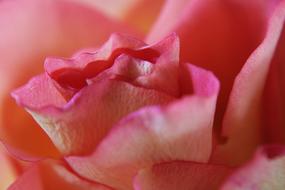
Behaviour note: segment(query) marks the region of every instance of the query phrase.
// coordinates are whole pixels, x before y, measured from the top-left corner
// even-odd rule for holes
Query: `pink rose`
[[[73,169],[81,175],[90,180],[102,183],[116,189],[131,189],[133,178],[140,169],[145,168],[162,161],[183,160],[205,162],[209,160],[212,147],[212,124],[215,108],[216,99],[219,87],[218,82],[212,74],[189,64],[179,62],[179,38],[174,34],[155,44],[149,46],[138,40],[130,37],[113,34],[107,42],[95,52],[84,52],[76,54],[72,59],[47,58],[45,62],[45,69],[46,73],[35,77],[25,86],[13,92],[13,96],[20,105],[26,108],[45,131]],[[88,171],[92,164],[95,173]]]
[[[263,1],[249,1],[172,0],[166,1],[153,27],[146,34],[149,24],[144,25],[142,21],[133,22],[133,16],[129,17],[133,9],[139,15],[156,10],[150,6],[142,6],[149,1],[136,1],[137,5],[120,12],[118,7],[115,16],[105,8],[101,9],[103,13],[109,15],[107,19],[93,9],[89,9],[90,14],[85,15],[87,9],[78,4],[64,2],[56,4],[52,1],[44,0],[55,13],[65,13],[60,18],[49,17],[38,30],[39,22],[30,22],[35,16],[44,13],[35,11],[33,1],[29,0],[23,4],[29,11],[28,23],[36,23],[35,33],[27,32],[30,37],[50,29],[47,40],[35,40],[35,44],[28,48],[17,41],[10,31],[8,22],[3,24],[7,43],[19,45],[19,56],[15,57],[11,48],[5,48],[2,60],[6,78],[1,96],[3,115],[1,119],[1,138],[10,152],[18,158],[34,162],[24,173],[18,172],[19,177],[9,189],[134,189],[139,190],[162,189],[284,189],[284,179],[285,149],[283,83],[285,34],[284,30],[285,8],[285,0]],[[28,64],[33,64],[39,55],[45,57],[44,68],[45,72],[34,77],[25,85],[14,91],[12,95],[18,104],[26,109],[37,122],[38,126],[8,99],[5,93],[32,74],[21,69],[17,77],[11,74],[20,68],[26,68]],[[64,56],[75,48],[85,47],[93,48],[80,50],[70,58],[51,57],[45,47],[56,47],[52,55],[60,55]],[[92,26],[87,29],[79,28],[80,24],[89,20],[101,23],[99,28]],[[78,36],[80,46],[69,42]],[[112,32],[111,38],[101,46],[101,42]],[[43,53],[35,53],[36,45],[43,49]],[[87,35],[83,31],[94,31],[95,36]],[[66,13],[78,13],[83,14],[67,17]],[[8,158],[10,167],[8,171],[16,171]],[[120,22],[126,22],[130,29],[121,26]],[[61,33],[62,37],[58,42],[53,39]],[[58,30],[58,26],[67,26],[63,29]],[[7,2],[8,7],[17,8]],[[102,5],[94,3],[91,7]],[[129,33],[125,35],[113,32]],[[12,68],[15,63],[20,66]],[[142,38],[149,44],[143,42]]]

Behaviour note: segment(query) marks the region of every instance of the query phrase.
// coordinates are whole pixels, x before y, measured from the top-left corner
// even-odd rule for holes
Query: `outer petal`
[[[219,145],[213,156],[213,160],[220,162],[231,164],[238,164],[250,157],[252,153],[260,142],[264,141],[263,137],[267,134],[263,134],[264,129],[262,127],[269,118],[267,115],[262,116],[263,104],[262,97],[266,79],[270,67],[276,53],[276,49],[278,45],[281,34],[284,27],[285,13],[285,0],[284,2],[277,5],[270,21],[265,39],[249,58],[239,74],[235,81],[224,119],[224,127],[222,133],[223,136],[227,137],[227,142],[223,145]],[[277,125],[273,124],[268,125],[266,130],[274,131]],[[277,114],[283,114],[281,112]]]
[[[165,36],[172,31],[176,27],[177,23],[177,18],[180,19],[188,5],[192,0],[167,0],[169,1],[165,1],[165,2],[156,21],[147,36],[147,40],[152,42],[158,40],[162,37]]]
[[[57,157],[58,154],[46,135],[37,126],[30,116],[21,109],[16,106],[9,96],[10,91],[40,71],[42,67],[42,62],[47,55],[58,55],[65,56],[69,55],[80,48],[99,45],[114,31],[128,32],[127,28],[116,23],[102,16],[97,12],[79,5],[66,2],[67,1],[43,0],[17,0],[13,1],[0,1],[0,58],[0,74],[2,78],[0,82],[0,105],[1,139],[12,147],[14,152],[18,155],[20,150],[27,154],[32,155],[50,156]]]
[[[217,165],[204,164],[192,162],[185,162],[173,161],[175,162],[163,163],[155,165],[150,168],[140,170],[134,180],[134,190],[172,190],[176,189],[183,190],[202,190],[209,189],[214,190],[219,189],[224,180],[232,171],[232,169],[223,166]]]
[[[222,190],[245,190],[243,189],[254,190],[256,189],[261,190],[270,190],[268,189],[280,190],[284,189],[285,185],[285,151],[284,147],[276,146],[270,146],[261,149],[257,152],[254,158],[248,163],[235,172],[226,182],[223,186]]]
[[[284,100],[285,94],[285,53],[285,28],[283,25],[283,30],[279,40],[278,45],[271,63],[269,72],[264,91],[263,108],[264,111],[263,116],[267,119],[264,123],[266,128],[265,130],[267,135],[267,141],[277,143],[285,143],[285,116],[284,118],[285,112],[285,98]]]
[[[9,187],[8,190],[25,190],[29,189],[30,190],[62,190],[66,189],[71,190],[111,190],[111,188],[95,183],[89,182],[82,179],[74,174],[70,171],[61,163],[51,161],[47,160],[40,163],[35,164],[32,166]]]
[[[148,38],[148,42],[152,42],[158,40],[165,35],[174,31],[179,35],[181,42],[181,57],[182,61],[188,61],[203,68],[213,71],[221,82],[221,92],[218,101],[216,118],[215,123],[216,127],[220,129],[222,124],[222,119],[226,108],[229,95],[235,78],[248,57],[259,44],[262,40],[266,31],[266,27],[269,16],[278,1],[269,1],[263,0],[251,1],[243,0],[239,1],[235,0],[190,0],[187,2],[184,0],[169,0],[162,13]]]
[[[72,0],[74,1],[78,1],[85,4],[89,6],[93,6],[100,11],[109,16],[113,18],[121,21],[137,29],[143,33],[146,34],[155,20],[164,2],[163,0],[154,0],[156,1],[148,0]]]
[[[108,184],[117,189],[131,189],[132,183],[132,179],[140,168],[148,167],[155,163],[172,160],[189,160],[207,162],[211,153],[212,131],[212,125],[215,107],[215,103],[218,91],[218,82],[211,73],[192,66],[187,65],[187,68],[192,78],[195,91],[193,96],[189,96],[164,107],[147,107],[131,114],[120,121],[103,140],[92,155],[84,157],[67,157],[66,159],[73,169],[81,175],[91,180],[95,180],[104,184]]]
[[[150,0],[138,0],[136,4],[127,12],[123,18],[125,22],[141,31],[142,31],[146,36],[149,31],[155,20],[159,14],[163,4],[166,1],[162,0],[158,0],[154,1]]]

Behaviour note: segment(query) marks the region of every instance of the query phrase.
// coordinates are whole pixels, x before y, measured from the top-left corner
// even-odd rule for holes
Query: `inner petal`
[[[49,66],[56,69],[52,70],[46,69],[51,78],[55,80],[60,86],[66,89],[71,89],[77,92],[89,83],[86,82],[87,79],[93,78],[103,71],[109,68],[113,65],[115,61],[120,55],[125,54],[138,59],[145,60],[152,63],[155,63],[157,58],[160,55],[157,51],[150,48],[146,48],[135,50],[124,48],[120,48],[113,51],[110,57],[106,60],[95,60],[90,62],[86,64],[82,63],[86,67],[82,68],[78,68],[74,62],[76,62],[76,60],[71,61],[67,60],[68,64],[65,62],[63,67],[56,68],[52,66]],[[49,62],[47,59],[47,65],[52,65],[53,59]],[[79,61],[84,61],[83,59]]]

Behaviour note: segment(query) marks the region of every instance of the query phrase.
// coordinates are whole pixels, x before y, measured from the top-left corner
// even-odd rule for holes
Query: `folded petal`
[[[144,106],[166,104],[180,95],[180,91],[178,74],[179,70],[179,42],[176,36],[172,35],[161,42],[148,47],[142,42],[136,39],[122,35],[114,34],[106,44],[94,53],[85,53],[79,54],[71,59],[48,59],[45,64],[46,69],[46,73],[33,78],[28,84],[13,92],[13,96],[20,105],[27,109],[46,132],[59,150],[65,155],[69,155],[90,154],[115,123],[124,116]]]
[[[183,190],[203,190],[207,189],[216,190],[221,186],[227,176],[231,174],[233,169],[219,165],[201,164],[203,163],[174,161],[173,162],[163,163],[154,165],[150,168],[140,170],[134,179],[134,190],[161,190],[159,189],[167,190],[172,190],[176,189]]]
[[[107,184],[116,189],[132,189],[132,179],[139,170],[145,167],[149,167],[153,164],[165,161],[180,160],[207,162],[211,153],[212,143],[212,125],[216,99],[219,87],[218,81],[211,73],[191,65],[186,65],[189,74],[192,78],[194,89],[194,95],[187,96],[168,105],[160,107],[154,106],[143,108],[125,117],[117,124],[112,129],[90,156],[75,156],[65,157],[72,168],[81,175],[88,179],[98,181],[104,184]]]
[[[74,190],[110,190],[112,189],[100,184],[86,181],[77,176],[67,169],[63,163],[48,160],[38,163],[34,164],[17,179],[8,189],[9,190],[55,190],[63,189]]]
[[[225,163],[233,165],[241,163],[251,157],[251,155],[259,144],[265,141],[264,137],[267,135],[263,131],[275,131],[277,126],[273,123],[266,126],[267,130],[263,128],[264,124],[270,119],[270,115],[263,115],[264,105],[272,102],[265,103],[263,99],[262,100],[266,79],[272,63],[275,59],[277,51],[278,44],[282,43],[281,39],[282,30],[284,30],[285,10],[285,1],[276,5],[275,10],[270,20],[265,38],[258,48],[253,52],[236,78],[234,84],[230,97],[227,109],[224,118],[222,133],[222,135],[228,139],[223,145],[219,145],[215,151],[212,159],[221,163]],[[275,121],[278,115],[284,112],[275,110],[278,114],[273,116]],[[282,101],[280,101],[280,107],[282,107]],[[284,48],[284,43],[280,46]],[[282,59],[277,61],[282,61]]]
[[[20,89],[14,92],[14,94],[19,94],[22,96],[15,96],[16,100],[17,101],[22,103],[23,102],[29,105],[29,107],[35,108],[39,108],[44,107],[48,105],[55,105],[53,106],[59,107],[64,106],[67,102],[63,96],[61,95],[56,86],[50,77],[45,73],[37,76],[31,79],[29,83],[26,85],[24,89]],[[31,88],[33,91],[33,93],[31,93]],[[46,91],[48,92],[50,93],[46,93]]]
[[[19,104],[28,109],[28,110],[47,133],[53,142],[62,154],[68,155],[75,154],[85,154],[90,153],[106,134],[113,124],[125,115],[138,109],[143,106],[157,104],[164,104],[174,99],[174,98],[166,94],[158,92],[154,90],[136,87],[128,83],[110,79],[102,79],[104,80],[97,81],[78,92],[68,103],[60,107],[53,105],[42,106],[38,103],[34,106],[35,101],[29,98],[25,99],[24,93],[39,93],[35,91],[31,92],[29,86],[32,86],[33,80],[24,87],[14,92],[14,95]],[[39,76],[40,82],[37,83],[45,83],[46,79]],[[33,97],[31,94],[27,97]],[[48,102],[43,102],[44,104]]]
[[[265,190],[269,189],[280,190],[284,189],[285,185],[285,169],[284,171],[285,163],[285,151],[284,146],[268,146],[259,149],[252,160],[250,161],[235,172],[229,177],[221,189],[224,190],[229,190],[252,189]]]
[[[147,62],[154,67],[149,73],[142,76],[136,75],[133,69],[127,72],[113,71],[112,75],[116,74],[126,78],[138,78],[135,80],[130,82],[146,88],[150,88],[163,91],[174,96],[179,96],[178,76],[179,56],[179,38],[174,34],[170,35],[158,43],[148,46],[143,42],[135,38],[125,35],[114,33],[104,45],[95,52],[83,52],[69,59],[55,58],[47,58],[45,62],[45,70],[57,83],[66,88],[73,88],[78,90],[89,83],[86,81],[96,77],[107,69],[116,70],[116,65],[120,68],[127,67],[132,62],[124,63],[127,61],[121,60],[127,57],[136,59],[140,62]],[[139,65],[137,64],[133,63],[133,65]],[[130,76],[128,75],[135,75],[135,76]]]
[[[32,76],[40,72],[45,57],[50,55],[67,56],[81,48],[98,46],[108,38],[111,32],[116,31],[130,33],[128,28],[105,17],[93,9],[87,8],[77,3],[71,3],[67,1],[41,0],[17,0],[13,1],[0,1],[0,66],[0,74],[2,78],[0,82],[1,125],[0,132],[2,140],[6,142],[14,153],[26,159],[28,155],[33,156],[47,156],[58,157],[58,152],[45,134],[37,125],[29,115],[15,105],[9,95],[10,91],[21,84]]]

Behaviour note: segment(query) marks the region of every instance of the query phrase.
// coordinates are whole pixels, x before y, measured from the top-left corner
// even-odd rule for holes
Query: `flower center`
[[[124,48],[119,48],[112,52],[111,56],[106,60],[96,60],[89,63],[82,69],[74,68],[64,68],[54,71],[50,73],[50,77],[56,81],[60,86],[66,89],[74,91],[78,91],[83,88],[83,87],[88,85],[87,80],[91,78],[93,78],[103,71],[111,67],[114,63],[114,62],[120,55],[125,54],[137,59],[144,60],[154,64],[159,56],[161,56],[159,52],[155,50],[150,48],[146,48],[137,50],[135,50]]]

